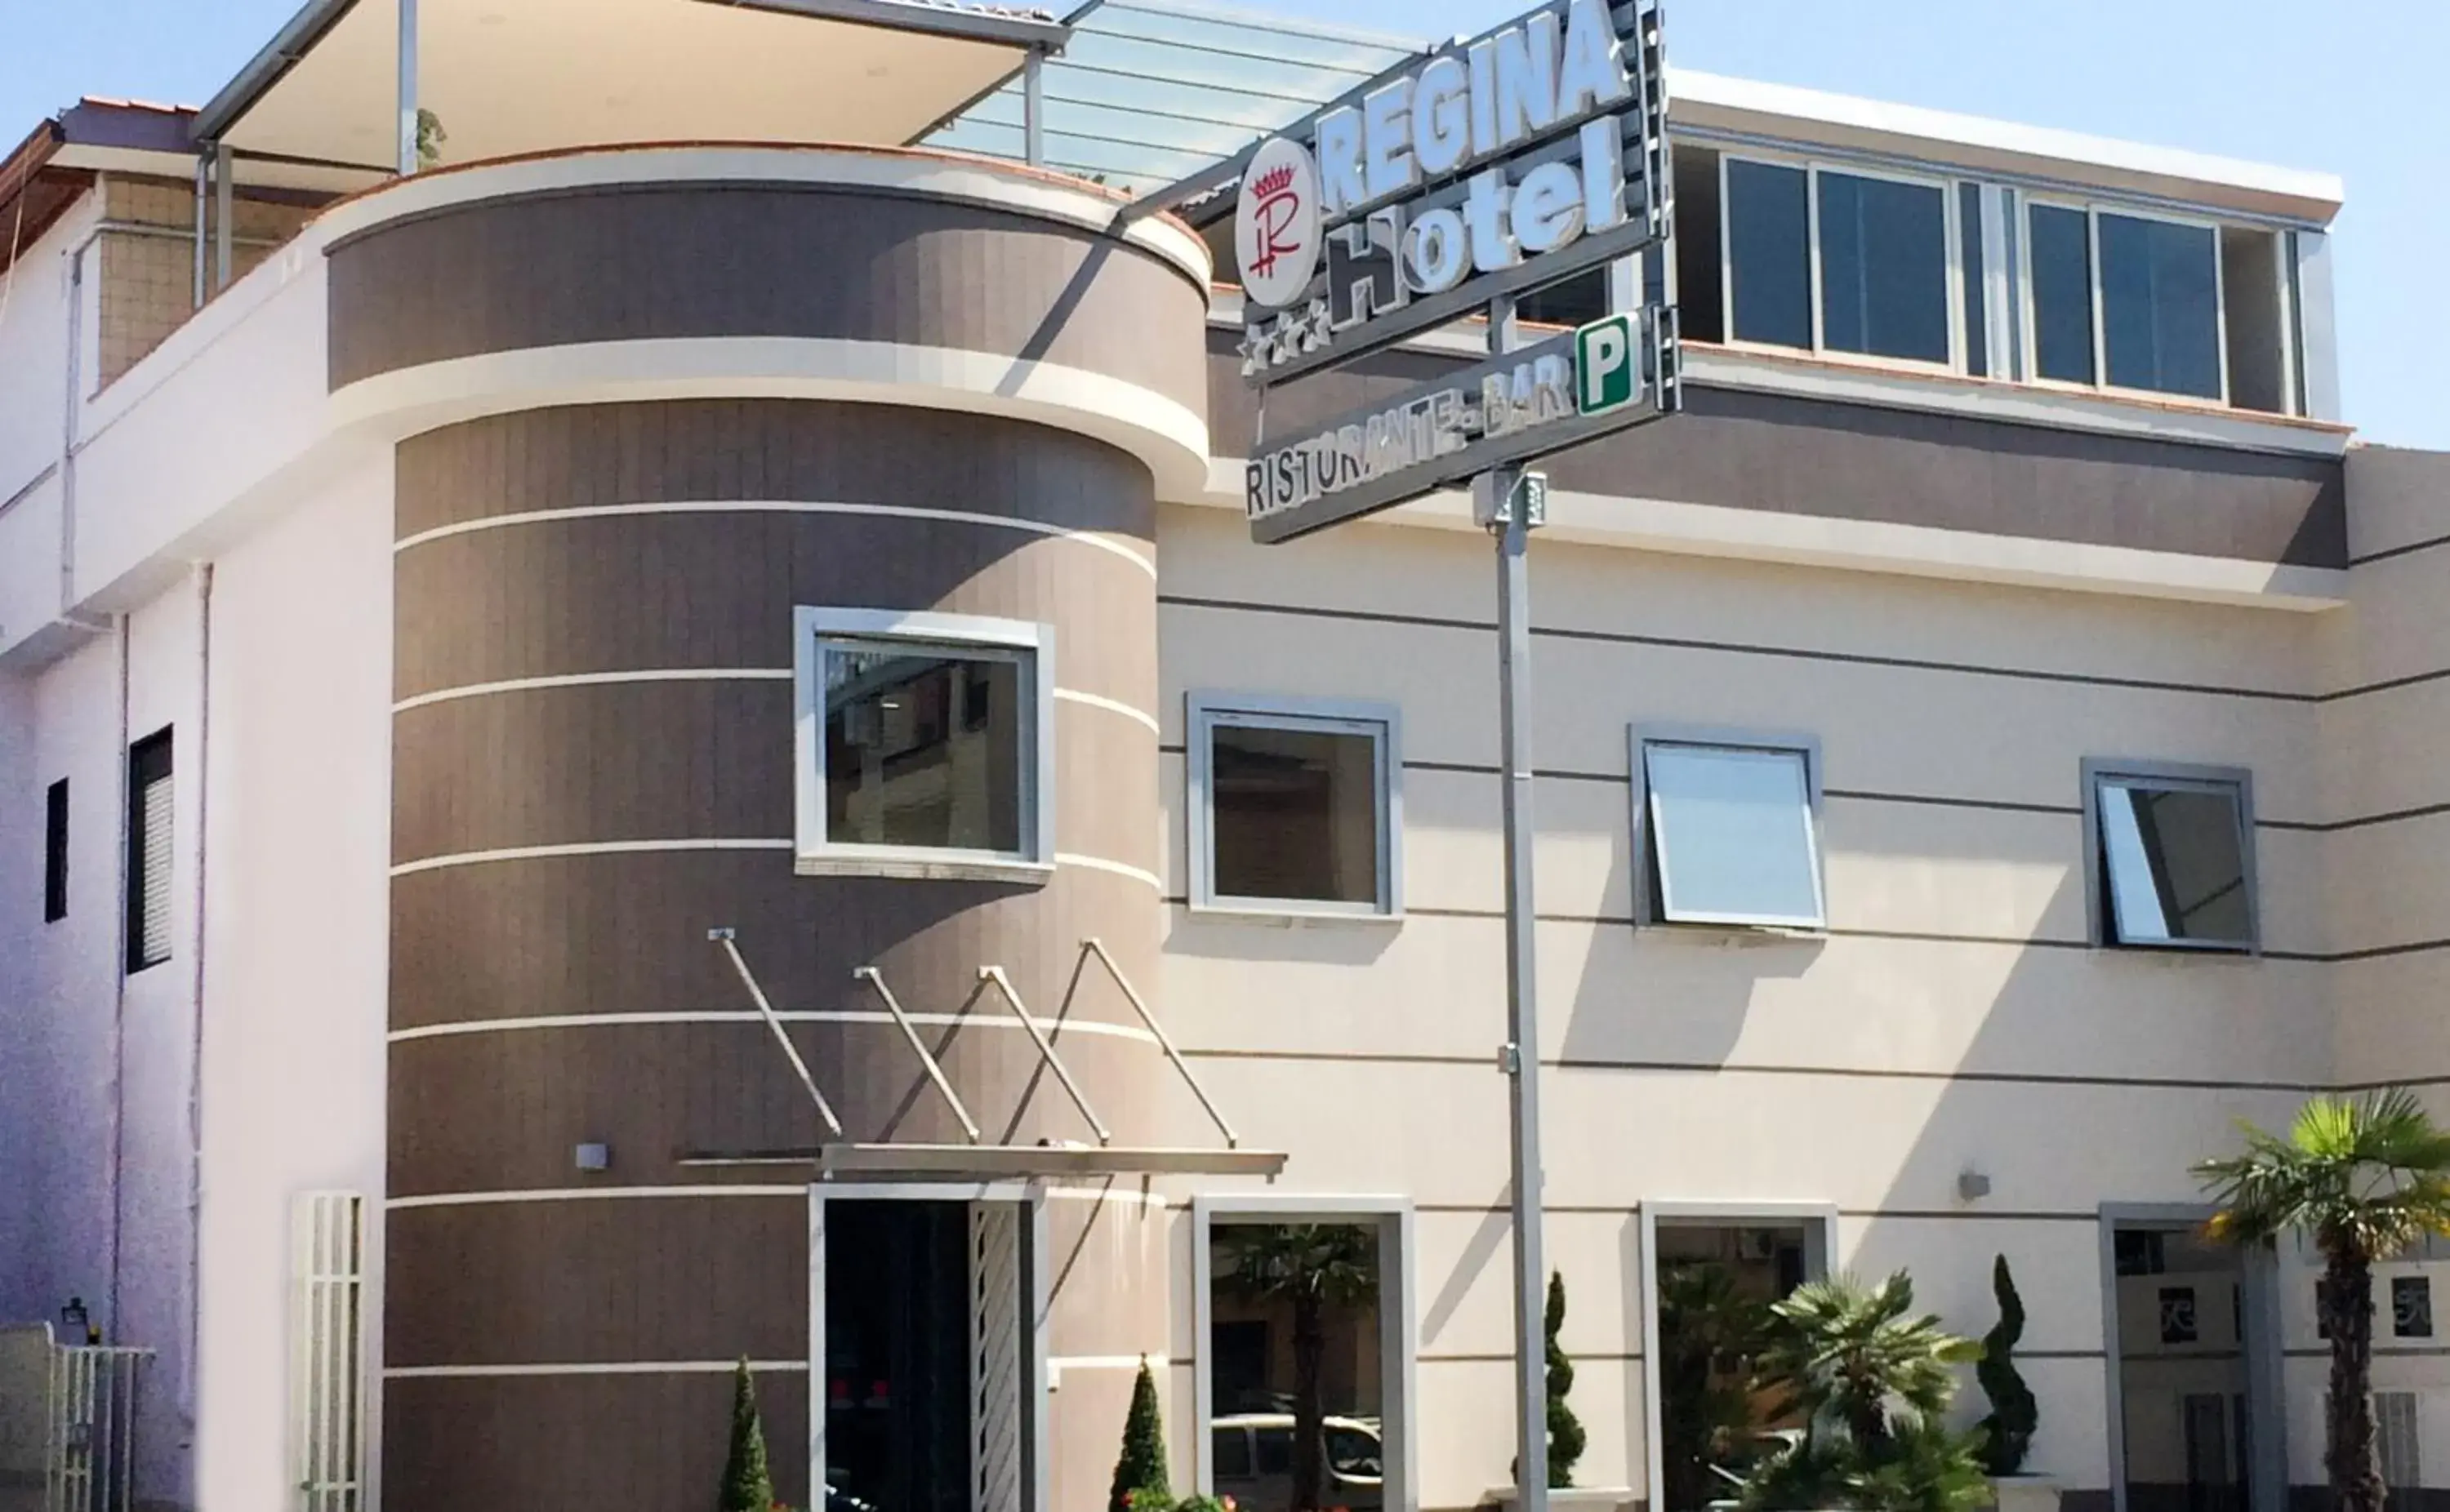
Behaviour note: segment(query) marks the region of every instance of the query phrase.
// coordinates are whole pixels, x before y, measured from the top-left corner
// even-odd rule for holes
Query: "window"
[[[1247,1429],[1237,1426],[1221,1426],[1214,1429],[1212,1435],[1212,1463],[1214,1476],[1220,1481],[1236,1481],[1250,1479],[1254,1473],[1253,1457]]]
[[[1400,913],[1398,713],[1390,706],[1194,694],[1188,706],[1193,906],[1209,908],[1379,916]]]
[[[1937,182],[1727,158],[1723,197],[1729,327],[1736,340],[1944,366],[1954,362],[1951,201]]]
[[[296,1199],[294,1223],[292,1438],[301,1512],[362,1512],[364,1498],[364,1425],[363,1291],[366,1246],[364,1196],[352,1192],[310,1192]]]
[[[46,798],[44,881],[44,919],[47,923],[64,920],[68,911],[68,781],[63,778],[49,785]]]
[[[1734,339],[1809,349],[1813,346],[1807,169],[1726,158],[1724,197],[1731,332]]]
[[[2051,204],[2033,204],[2028,221],[2036,374],[2048,380],[2224,400],[2227,393],[2224,346],[2221,236],[2217,227],[2205,223]]]
[[[1711,736],[1643,738],[1637,731],[1638,770],[1643,792],[1637,824],[1646,826],[1645,858],[1653,891],[1650,916],[1658,921],[1818,929],[1825,921],[1818,822],[1819,785],[1817,752],[1808,742],[1758,742]]]
[[[174,807],[172,778],[172,732],[165,728],[130,747],[128,766],[126,926],[127,969],[134,973],[165,961],[171,957]]]
[[[2246,774],[2231,769],[2086,764],[2087,833],[2096,943],[2116,947],[2251,951],[2257,944],[2252,853],[2250,784]]]
[[[1958,243],[1961,249],[1963,319],[1966,340],[1966,372],[1974,377],[1989,376],[1986,258],[1982,187],[1975,183],[1958,184],[1959,219]]]
[[[2378,1391],[2373,1394],[2376,1435],[2376,1464],[2384,1483],[2392,1492],[2409,1493],[2407,1500],[2412,1503],[2422,1487],[2418,1393],[2410,1391]]]
[[[802,873],[1007,878],[1035,877],[1051,862],[1052,632],[1040,625],[966,616],[802,609],[795,663],[798,701],[797,852]]]
[[[2422,1275],[2395,1277],[2391,1279],[2391,1300],[2394,1336],[2404,1338],[2430,1338],[2434,1335],[2429,1278]]]

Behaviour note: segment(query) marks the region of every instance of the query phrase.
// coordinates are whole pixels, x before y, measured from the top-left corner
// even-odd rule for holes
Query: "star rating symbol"
[[[1237,348],[1246,377],[1281,366],[1296,358],[1317,352],[1327,347],[1332,333],[1331,310],[1326,300],[1314,300],[1300,310],[1281,312],[1272,323],[1250,323]]]

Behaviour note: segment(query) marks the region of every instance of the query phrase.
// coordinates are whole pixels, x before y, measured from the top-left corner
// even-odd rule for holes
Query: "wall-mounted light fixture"
[[[1960,1199],[1969,1202],[1976,1201],[1989,1196],[1993,1190],[1993,1179],[1985,1173],[1970,1168],[1961,1173],[1957,1179],[1957,1190]]]
[[[574,1164],[579,1171],[587,1173],[602,1173],[609,1170],[611,1162],[611,1151],[608,1142],[585,1142],[577,1145],[574,1152]]]

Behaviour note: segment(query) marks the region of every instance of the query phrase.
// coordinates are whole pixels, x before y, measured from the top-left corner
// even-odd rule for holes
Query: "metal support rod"
[[[854,970],[853,977],[869,984],[884,1002],[935,1085],[950,1107],[973,1146],[982,1141],[982,1130],[971,1116],[947,1078],[935,1056],[926,1048],[914,1025],[875,967],[861,967]]]
[[[1044,1061],[1054,1073],[1094,1132],[1100,1146],[1111,1145],[1111,1133],[1098,1117],[1087,1099],[1040,1027],[1029,1013],[1001,966],[981,967],[979,979],[982,983],[991,982],[999,988],[1015,1015],[1036,1043]]]
[[[835,1112],[817,1086],[812,1074],[736,947],[733,929],[719,928],[709,931],[708,939],[722,947],[811,1099],[827,1130],[838,1141],[846,1137],[846,1132]]]
[[[200,146],[196,163],[193,242],[193,276],[192,307],[201,311],[207,295],[208,218],[210,198],[210,169],[214,160],[212,145],[206,144]]]
[[[1030,166],[1043,166],[1045,163],[1043,67],[1045,55],[1041,48],[1032,48],[1024,62],[1022,84],[1024,145],[1024,161]]]
[[[1083,953],[1097,956],[1221,1134],[1229,1148],[1239,1149],[1238,1135],[1197,1079],[1173,1041],[1098,937],[1083,940]]]
[[[419,89],[418,81],[418,0],[398,0],[397,80],[398,137],[397,169],[401,176],[414,175],[419,167],[418,140]]]
[[[224,143],[215,146],[215,204],[214,215],[216,277],[214,285],[216,292],[227,287],[233,278],[235,223],[233,162],[230,147]]]
[[[1515,1504],[1519,1512],[1547,1512],[1548,1464],[1545,1333],[1546,1270],[1542,1229],[1544,1178],[1541,1155],[1539,1096],[1540,1045],[1536,1008],[1533,781],[1529,749],[1529,684],[1528,500],[1516,494],[1522,469],[1507,467],[1484,482],[1497,501],[1512,501],[1494,529],[1497,567],[1508,1039],[1502,1061],[1510,1082],[1514,1315],[1518,1446]],[[1515,300],[1501,295],[1488,309],[1488,346],[1493,355],[1513,349],[1517,334]]]

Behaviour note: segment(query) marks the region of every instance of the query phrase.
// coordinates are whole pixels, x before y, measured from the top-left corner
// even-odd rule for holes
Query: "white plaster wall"
[[[62,423],[68,387],[66,361],[68,335],[68,252],[86,238],[99,212],[94,196],[88,195],[20,254],[12,267],[0,271],[0,504],[19,494],[44,468],[57,462],[63,440]],[[0,624],[14,618],[0,599]]]
[[[0,1133],[1,1148],[25,1148],[15,1140],[28,1132],[26,1109],[41,1085],[45,1065],[40,1046],[30,1038],[37,1026],[37,985],[30,942],[42,925],[40,885],[19,882],[0,889]],[[0,671],[0,856],[38,876],[44,851],[43,783],[36,780],[31,688],[24,678]],[[12,1322],[39,1316],[42,1292],[33,1270],[41,1220],[26,1168],[0,1166],[0,1316]]]
[[[390,800],[391,478],[388,463],[367,467],[223,556],[215,569],[210,870],[203,1108],[207,1163],[203,1235],[203,1396],[205,1431],[197,1467],[202,1506],[208,1512],[279,1506],[291,1476],[288,1409],[292,1349],[292,1208],[300,1194],[323,1189],[364,1192],[378,1226],[383,1185]],[[379,1328],[369,1327],[370,1371],[379,1381]],[[379,1278],[365,1298],[366,1318],[379,1318]],[[369,1425],[379,1423],[379,1398],[368,1402]]]
[[[131,745],[166,727],[173,729],[174,844],[172,952],[169,960],[126,976],[121,1156],[121,1335],[158,1352],[148,1390],[139,1399],[140,1478],[155,1494],[188,1502],[196,1424],[192,1334],[197,1146],[192,1095],[197,1036],[195,937],[203,755],[199,713],[202,607],[194,580],[176,584],[129,616],[128,720]]]

